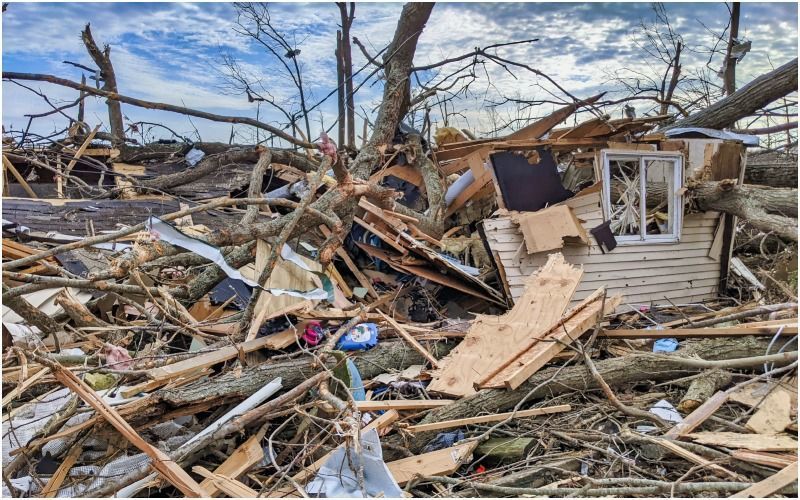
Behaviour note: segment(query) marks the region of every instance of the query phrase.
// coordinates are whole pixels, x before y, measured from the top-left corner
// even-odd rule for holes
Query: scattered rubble
[[[386,117],[361,153],[336,148],[327,136],[298,150],[217,144],[132,145],[96,139],[97,128],[75,127],[67,137],[26,142],[4,137],[3,262],[3,495],[22,497],[187,496],[191,497],[330,496],[741,496],[797,495],[797,247],[781,221],[744,219],[760,202],[758,186],[746,185],[750,140],[724,130],[666,126],[670,116],[612,119],[602,114],[573,126],[559,126],[578,110],[592,106],[597,96],[565,106],[503,138],[478,138],[454,129],[439,129],[432,141]],[[744,196],[756,204],[742,208],[732,198]]]

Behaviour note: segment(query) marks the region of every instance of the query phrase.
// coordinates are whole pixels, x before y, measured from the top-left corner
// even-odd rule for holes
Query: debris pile
[[[595,106],[602,95],[570,103],[504,137],[482,138],[451,127],[419,131],[402,122],[409,105],[408,84],[416,43],[431,9],[424,2],[407,5],[381,67],[386,89],[375,123],[360,148],[338,147],[324,132],[316,143],[251,118],[229,117],[124,96],[117,91],[108,50],[99,51],[87,26],[82,36],[105,81],[95,87],[47,75],[4,72],[4,79],[44,81],[81,91],[76,106],[88,95],[108,98],[111,135],[78,119],[62,137],[10,131],[3,136],[3,387],[2,460],[4,497],[189,496],[270,497],[763,496],[797,496],[797,190],[746,184],[748,148],[759,145],[755,138],[722,129],[796,87],[796,60],[730,95],[705,116],[702,111],[676,122],[668,115],[612,119]],[[254,127],[273,136],[256,146],[167,140],[139,144],[127,138],[119,103]],[[769,79],[786,92],[762,90]]]
[[[764,284],[727,300],[719,280],[758,280],[739,257],[732,258],[725,214],[683,206],[684,183],[737,177],[740,169],[728,159],[743,156],[745,145],[731,137],[682,139],[650,130],[665,117],[613,120],[602,117],[564,129],[553,128],[578,108],[571,105],[504,138],[446,142],[463,136],[455,129],[438,131],[436,148],[402,130],[369,175],[368,187],[395,192],[393,204],[380,204],[380,197],[358,196],[349,233],[335,245],[343,226],[329,214],[312,212],[304,230],[241,242],[230,236],[258,220],[268,225],[333,193],[339,182],[330,152],[320,156],[260,148],[170,144],[156,152],[111,147],[86,136],[26,149],[8,143],[3,165],[18,183],[6,183],[3,211],[3,460],[5,496],[185,495],[190,496],[546,496],[764,495],[796,493],[797,305],[787,283],[780,303],[765,303]],[[429,175],[450,179],[438,194]]]

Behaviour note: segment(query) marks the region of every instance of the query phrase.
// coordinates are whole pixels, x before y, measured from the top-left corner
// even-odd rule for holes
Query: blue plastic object
[[[377,325],[373,323],[363,323],[354,327],[339,339],[337,343],[337,349],[344,351],[350,351],[367,350],[373,347],[377,344],[379,330]]]
[[[653,352],[674,352],[678,347],[679,343],[676,338],[663,338],[657,340],[654,344],[653,348]]]

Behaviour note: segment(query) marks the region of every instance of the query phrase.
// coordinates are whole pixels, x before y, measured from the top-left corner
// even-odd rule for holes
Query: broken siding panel
[[[643,244],[619,246],[610,253],[603,254],[595,240],[590,238],[591,246],[566,246],[560,250],[570,264],[583,266],[585,274],[573,298],[573,304],[583,299],[603,284],[607,285],[609,294],[620,293],[624,295],[627,303],[667,303],[666,298],[694,302],[716,295],[720,274],[719,262],[708,256],[713,243],[714,232],[719,222],[719,212],[706,212],[684,216],[681,242],[671,244]],[[521,245],[525,244],[518,228],[508,216],[484,221],[484,227],[491,249],[498,255],[514,300],[522,294],[522,280],[544,264],[550,251],[527,255]],[[587,231],[603,222],[599,192],[565,200],[563,204],[571,207]]]

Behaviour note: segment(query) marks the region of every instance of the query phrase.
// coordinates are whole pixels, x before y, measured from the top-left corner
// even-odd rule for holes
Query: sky
[[[120,93],[147,100],[180,105],[220,114],[254,117],[277,125],[286,121],[266,105],[257,106],[226,77],[223,60],[233,60],[261,90],[295,112],[298,108],[297,92],[279,60],[271,56],[256,40],[236,33],[237,11],[232,3],[34,3],[12,2],[2,16],[2,66],[4,71],[44,73],[79,81],[84,70],[62,63],[66,60],[93,67],[79,36],[85,24],[90,23],[97,44],[109,44]],[[615,76],[663,71],[663,64],[648,57],[637,43],[637,27],[656,21],[652,3],[437,3],[421,37],[414,65],[428,64],[491,44],[536,38],[536,42],[494,49],[498,56],[526,64],[548,75],[573,96],[586,97],[607,89],[614,98],[624,95]],[[509,98],[550,101],[525,111],[523,117],[543,116],[568,97],[543,77],[516,68],[512,73],[492,63],[478,70],[467,94],[460,94],[448,103],[451,125],[469,128],[479,135],[488,134],[521,114],[515,105],[492,106]],[[272,24],[301,52],[297,57],[305,83],[308,103],[316,104],[336,88],[335,40],[340,18],[335,3],[269,3]],[[796,3],[742,3],[739,39],[752,41],[752,48],[737,66],[738,86],[797,57],[798,8]],[[706,68],[719,69],[719,57],[709,62],[706,50],[725,29],[730,15],[725,3],[664,3],[671,24],[689,49],[684,54],[684,75]],[[142,121],[162,123],[179,134],[206,141],[220,141],[251,142],[256,138],[252,129],[123,105],[126,124]],[[390,42],[403,4],[397,3],[369,3],[357,3],[352,33],[375,55]],[[6,131],[24,129],[29,121],[24,115],[52,109],[38,95],[5,80],[2,89],[2,122]],[[372,119],[382,91],[382,81],[373,77],[356,93],[357,131],[360,135],[364,117]],[[315,138],[336,120],[336,101],[331,97],[310,113],[311,133]],[[34,89],[44,91],[55,105],[75,101],[77,91],[39,82],[23,82]],[[87,103],[87,121],[108,130],[104,100],[91,97]],[[54,115],[34,120],[31,130],[44,135],[65,127],[66,118]],[[354,69],[361,68],[368,61],[354,45]],[[442,126],[441,108],[433,100],[432,120]],[[153,129],[152,138],[171,138],[170,131]],[[622,116],[620,105],[605,110],[614,117]],[[649,106],[637,102],[638,113],[649,112]],[[456,64],[446,67],[439,77],[458,68]],[[370,68],[354,79],[358,86]],[[513,122],[515,127],[524,125],[524,120]],[[437,77],[430,71],[421,78]]]

